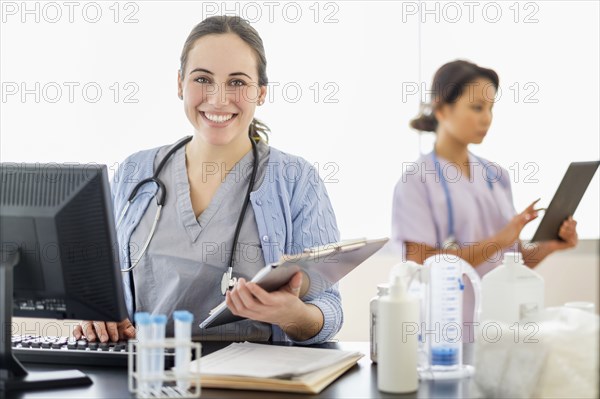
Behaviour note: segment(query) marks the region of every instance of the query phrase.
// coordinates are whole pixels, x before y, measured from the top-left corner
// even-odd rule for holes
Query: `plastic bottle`
[[[155,393],[160,391],[163,385],[164,365],[164,355],[165,333],[167,319],[164,314],[151,315],[152,329],[152,341],[153,346],[151,350],[150,373],[151,379],[150,387]]]
[[[462,279],[462,264],[458,258],[455,259],[445,255],[444,257],[429,257],[425,262],[429,271],[429,291],[428,295],[429,315],[428,331],[434,331],[433,335],[424,337],[429,346],[430,368],[434,371],[447,371],[460,369],[462,362],[462,293],[464,286]]]
[[[190,386],[190,381],[188,378],[191,359],[191,353],[188,345],[191,341],[191,334],[193,315],[191,312],[183,310],[178,310],[173,313],[173,316],[175,324],[175,338],[176,342],[175,357],[175,366],[174,370],[177,377],[177,386],[180,390],[187,391]]]
[[[492,320],[506,323],[511,325],[536,314],[544,308],[544,281],[542,277],[528,267],[524,265],[521,253],[517,252],[507,252],[504,256],[503,264],[486,274],[482,280],[482,321]]]
[[[457,256],[449,254],[431,256],[426,259],[423,266],[411,264],[405,265],[410,276],[408,292],[420,301],[420,325],[418,367],[420,380],[440,380],[464,378],[473,375],[474,369],[471,365],[463,364],[462,349],[464,336],[463,331],[462,305],[464,284],[462,278],[466,275],[472,284],[475,296],[475,306],[473,314],[473,322],[478,324],[480,312],[481,281],[474,269],[465,261]]]
[[[401,273],[399,268],[393,268],[390,282],[389,295],[383,296],[378,300],[377,335],[378,347],[377,353],[378,363],[377,377],[378,389],[383,392],[396,393],[402,393],[415,392],[418,388],[418,380],[417,365],[419,306],[418,301],[407,293],[407,277]]]
[[[146,312],[137,312],[134,316],[134,320],[136,324],[138,345],[136,348],[137,352],[136,361],[136,373],[138,377],[138,389],[140,396],[144,397],[149,394],[150,362],[150,348],[147,347],[152,337],[152,327],[150,314]]]
[[[377,322],[378,300],[383,296],[388,295],[389,291],[389,283],[384,283],[377,286],[377,295],[373,297],[370,301],[370,355],[372,363],[377,363]]]

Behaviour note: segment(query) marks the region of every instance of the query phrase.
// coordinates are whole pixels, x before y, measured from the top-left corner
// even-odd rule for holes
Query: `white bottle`
[[[528,267],[524,265],[521,253],[517,252],[506,252],[503,264],[486,274],[482,280],[482,321],[500,321],[511,325],[527,318],[543,310],[544,306],[544,281],[542,277]]]
[[[370,355],[372,363],[377,363],[377,346],[378,348],[377,339],[377,324],[378,302],[381,297],[389,293],[389,283],[378,284],[377,288],[378,290],[377,295],[370,300]]]
[[[378,301],[377,336],[378,345],[377,354],[378,363],[377,376],[378,389],[383,392],[394,393],[402,393],[415,392],[418,388],[417,355],[418,348],[419,308],[418,301],[407,293],[406,284],[401,274],[393,271],[388,295],[382,296]]]

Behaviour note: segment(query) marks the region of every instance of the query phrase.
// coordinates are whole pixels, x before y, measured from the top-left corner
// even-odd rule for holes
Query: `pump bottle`
[[[394,393],[404,393],[415,392],[418,388],[417,355],[418,348],[419,310],[419,301],[408,294],[406,285],[408,277],[403,275],[400,269],[394,268],[390,280],[389,294],[381,297],[378,302],[378,325],[377,330],[378,352],[378,366],[377,375],[378,389],[383,392]]]

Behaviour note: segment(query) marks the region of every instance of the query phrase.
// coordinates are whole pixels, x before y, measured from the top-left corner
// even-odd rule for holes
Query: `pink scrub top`
[[[516,213],[513,203],[509,172],[498,165],[469,153],[470,177],[462,174],[458,165],[436,156],[440,168],[436,171],[433,152],[420,157],[416,162],[403,164],[403,175],[396,185],[394,193],[392,223],[392,241],[402,253],[405,260],[405,242],[422,243],[435,248],[441,248],[450,235],[450,222],[447,198],[439,173],[445,178],[453,212],[454,240],[459,246],[475,244],[494,235],[506,225]],[[473,287],[465,277],[465,289],[463,299],[463,318],[465,322],[473,320],[474,297]],[[490,246],[488,260],[474,268],[481,277],[501,263],[503,258],[503,252],[497,252]]]

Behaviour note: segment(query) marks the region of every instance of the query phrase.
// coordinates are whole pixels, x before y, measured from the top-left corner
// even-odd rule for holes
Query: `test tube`
[[[150,387],[153,391],[158,392],[161,390],[163,384],[164,364],[164,356],[165,332],[167,319],[165,315],[159,315],[151,315],[152,329],[152,343],[150,367],[151,371],[151,382]]]
[[[180,390],[187,391],[190,386],[190,380],[186,378],[189,374],[191,361],[191,351],[188,344],[191,342],[191,328],[193,320],[193,313],[184,310],[174,311],[173,316],[175,323],[175,339],[176,343],[175,356],[175,372],[177,379],[177,386]]]
[[[149,368],[150,350],[147,346],[152,336],[152,328],[150,314],[145,312],[139,312],[134,314],[134,319],[137,329],[136,336],[138,343],[136,348],[137,352],[136,361],[136,370],[138,383],[137,387],[142,397],[148,395],[148,381],[150,369]]]

